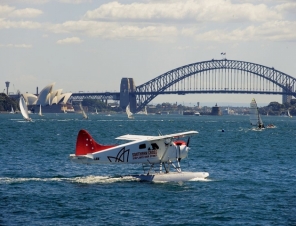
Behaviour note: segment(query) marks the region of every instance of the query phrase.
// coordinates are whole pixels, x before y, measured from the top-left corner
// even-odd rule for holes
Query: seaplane
[[[209,172],[182,172],[180,164],[181,160],[188,156],[190,137],[199,133],[196,131],[189,131],[166,135],[153,136],[139,135],[131,135],[129,134],[117,137],[115,139],[128,141],[126,143],[115,145],[104,145],[97,143],[89,133],[88,131],[81,129],[77,136],[75,154],[69,154],[72,162],[84,164],[142,164],[144,174],[129,175],[141,181],[158,182],[179,182],[205,179],[209,176]],[[187,141],[184,140],[184,137],[188,137]]]

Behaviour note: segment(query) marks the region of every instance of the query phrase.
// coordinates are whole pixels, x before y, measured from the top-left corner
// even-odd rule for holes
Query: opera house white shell
[[[55,82],[44,87],[41,91],[37,97],[36,95],[27,93],[23,94],[24,97],[27,104],[28,105],[38,105],[45,106],[57,104],[66,104],[71,96],[73,94],[71,93],[62,93],[62,89],[54,90],[53,89],[54,84],[55,86]]]

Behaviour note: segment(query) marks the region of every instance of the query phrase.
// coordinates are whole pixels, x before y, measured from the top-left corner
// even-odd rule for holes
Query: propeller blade
[[[190,138],[189,136],[187,142],[186,146],[188,147],[190,142]]]

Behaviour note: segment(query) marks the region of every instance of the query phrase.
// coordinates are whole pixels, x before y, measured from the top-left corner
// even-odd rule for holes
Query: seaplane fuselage
[[[183,136],[197,133],[196,131],[192,131],[162,136],[125,135],[116,138],[116,139],[127,140],[131,140],[131,142],[118,145],[102,145],[97,143],[86,130],[80,130],[77,137],[76,148],[75,154],[70,155],[71,160],[77,163],[90,164],[128,164],[147,163],[151,164],[163,162],[169,162],[176,161],[176,159],[180,160],[187,157],[189,149],[188,145],[182,140],[177,140],[175,139]]]
[[[71,160],[77,163],[90,164],[122,164],[155,163],[175,161],[177,157],[181,159],[186,158],[188,153],[189,147],[187,147],[185,142],[183,143],[180,141],[176,143],[170,143],[166,144],[161,138],[161,140],[145,141],[135,141],[101,150],[96,151],[96,148],[94,144],[92,144],[93,140],[85,140],[85,149],[89,149],[90,151],[82,155],[72,154],[70,156]],[[92,154],[91,150],[95,150]]]

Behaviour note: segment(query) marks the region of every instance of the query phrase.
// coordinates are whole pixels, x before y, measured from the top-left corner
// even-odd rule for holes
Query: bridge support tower
[[[120,90],[120,107],[123,109],[125,109],[128,104],[130,104],[130,108],[131,112],[135,113],[136,109],[136,96],[131,94],[131,93],[136,91],[136,88],[135,83],[133,78],[123,78],[121,79]]]
[[[289,103],[291,102],[292,96],[292,95],[283,94],[282,97],[282,104]],[[283,88],[283,92],[292,91],[292,86],[291,86],[288,84],[287,83],[285,88]]]

